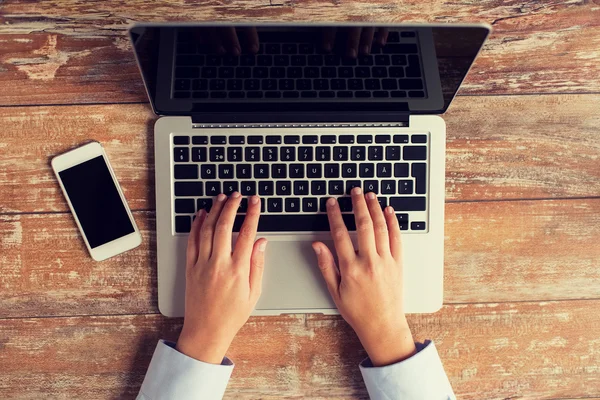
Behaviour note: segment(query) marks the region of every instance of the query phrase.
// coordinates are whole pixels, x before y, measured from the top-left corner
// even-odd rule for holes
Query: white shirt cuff
[[[398,363],[382,367],[373,367],[369,358],[360,363],[360,369],[371,400],[387,400],[391,399],[414,400],[455,400],[456,398],[446,374],[434,343],[427,340],[424,344],[417,343],[417,353],[411,357]]]
[[[175,344],[161,340],[157,345],[138,398],[151,400],[174,399],[180,400],[203,399],[209,400],[222,398],[234,366],[228,358],[224,358],[221,365],[210,364],[189,357],[173,348]]]

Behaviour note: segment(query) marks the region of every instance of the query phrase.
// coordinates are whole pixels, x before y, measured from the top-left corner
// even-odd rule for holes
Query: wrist
[[[394,364],[409,358],[416,353],[416,348],[408,323],[404,323],[397,326],[384,328],[374,331],[370,331],[368,335],[358,336],[369,357],[373,366],[378,367]]]
[[[203,362],[220,365],[230,345],[231,341],[217,336],[208,335],[200,333],[191,333],[187,331],[186,332],[185,325],[176,344],[176,349],[187,356]]]

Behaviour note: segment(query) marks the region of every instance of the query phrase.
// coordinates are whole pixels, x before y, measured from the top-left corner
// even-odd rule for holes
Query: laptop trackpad
[[[296,309],[300,310],[315,309],[315,313],[325,309],[335,308],[319,269],[316,257],[310,241],[282,241],[274,240],[269,243],[266,250],[266,256],[262,295],[257,305],[257,310],[278,309],[292,312]],[[329,248],[333,249],[332,243],[325,241]]]

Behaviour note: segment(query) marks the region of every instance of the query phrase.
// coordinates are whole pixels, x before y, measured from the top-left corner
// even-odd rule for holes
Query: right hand
[[[360,188],[354,188],[351,194],[357,229],[358,248],[356,252],[342,217],[338,203],[333,197],[327,201],[327,210],[331,232],[339,262],[339,269],[336,264],[332,253],[323,242],[314,242],[313,247],[318,259],[318,263],[330,293],[342,316],[355,331],[371,360],[373,366],[389,365],[408,358],[417,351],[404,313],[403,302],[403,279],[400,229],[393,207],[387,207],[383,213],[374,193],[369,193],[365,196]]]

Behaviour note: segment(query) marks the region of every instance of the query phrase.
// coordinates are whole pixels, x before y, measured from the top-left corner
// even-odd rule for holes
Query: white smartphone
[[[92,258],[97,261],[101,261],[136,247],[141,244],[141,236],[102,146],[97,142],[93,142],[52,158],[51,164],[62,190]]]

